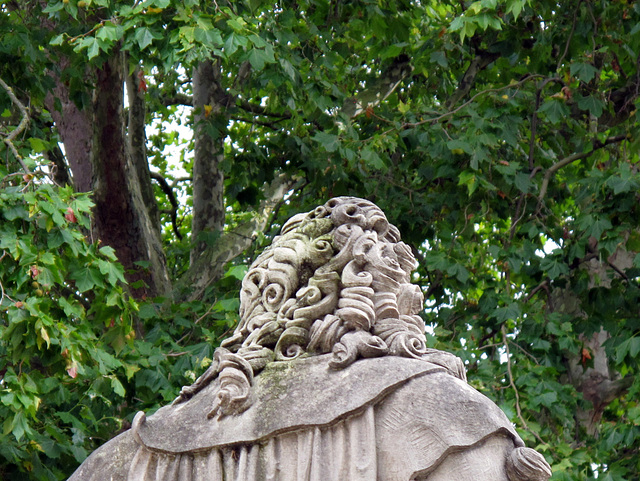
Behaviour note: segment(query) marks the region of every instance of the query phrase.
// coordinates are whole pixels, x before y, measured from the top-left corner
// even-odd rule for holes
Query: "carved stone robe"
[[[504,461],[506,454],[523,443],[502,411],[490,400],[440,366],[424,360],[390,356],[359,360],[342,371],[328,368],[329,354],[283,362],[271,362],[253,381],[251,405],[243,414],[207,419],[218,385],[216,380],[183,404],[165,407],[96,450],[71,477],[70,481],[364,481],[457,480],[506,480]]]

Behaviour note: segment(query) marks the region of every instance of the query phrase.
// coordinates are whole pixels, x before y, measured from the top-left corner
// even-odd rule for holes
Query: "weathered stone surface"
[[[139,412],[131,429],[100,448],[72,475],[71,481],[107,479],[127,481],[315,481],[362,480],[369,481],[451,480],[546,481],[552,473],[542,455],[525,447],[501,409],[466,383],[463,362],[450,354],[425,347],[424,326],[418,314],[423,308],[422,291],[409,283],[416,261],[396,230],[374,204],[358,198],[336,198],[309,213],[292,217],[272,246],[256,259],[245,277],[241,293],[240,322],[232,337],[222,343],[209,370],[191,386],[184,388],[175,402],[147,418]]]

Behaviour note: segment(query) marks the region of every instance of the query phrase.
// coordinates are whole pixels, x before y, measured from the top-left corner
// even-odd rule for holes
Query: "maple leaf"
[[[67,369],[67,373],[68,373],[70,377],[75,379],[77,376],[77,367],[75,363],[75,362],[71,364],[71,366]]]
[[[41,271],[39,270],[38,266],[34,265],[33,264],[30,268],[30,274],[33,279],[37,278]]]
[[[584,368],[585,364],[586,366],[587,360],[591,360],[592,358],[591,354],[588,348],[584,347],[583,347],[581,352],[582,358],[582,362]]]
[[[69,207],[66,212],[64,218],[71,223],[76,223],[78,222],[74,212],[72,208],[70,207]]]

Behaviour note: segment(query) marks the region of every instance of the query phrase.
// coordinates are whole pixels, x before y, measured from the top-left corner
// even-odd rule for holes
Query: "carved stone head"
[[[458,358],[450,354],[427,348],[425,342],[425,326],[418,314],[423,308],[424,297],[420,288],[410,283],[411,275],[417,264],[409,247],[401,241],[398,229],[389,223],[384,213],[373,202],[353,197],[337,197],[310,212],[296,215],[283,226],[281,233],[250,267],[243,281],[240,296],[240,321],[232,336],[224,341],[216,351],[214,366],[192,386],[184,389],[176,402],[181,402],[195,393],[214,376],[220,379],[220,388],[209,417],[240,413],[250,405],[249,395],[254,377],[270,362],[292,360],[299,357],[333,353],[328,365],[334,369],[342,369],[358,359],[391,355],[417,358],[441,365],[461,379],[465,379],[464,366]]]
[[[232,337],[223,342],[222,346],[244,357],[258,370],[271,359],[284,360],[306,355],[334,352],[333,367],[343,367],[360,358],[389,354],[420,357],[425,351],[423,322],[417,314],[423,309],[423,294],[418,286],[410,284],[411,273],[417,265],[409,246],[400,241],[400,234],[376,205],[367,200],[350,197],[337,197],[308,213],[296,215],[283,226],[282,232],[251,266],[242,284],[240,322]]]

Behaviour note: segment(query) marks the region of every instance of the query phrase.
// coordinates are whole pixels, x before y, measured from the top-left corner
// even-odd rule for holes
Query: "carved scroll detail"
[[[507,458],[506,465],[507,474],[510,481],[547,481],[552,474],[550,467],[543,456],[533,449],[525,447],[518,447],[513,450]]]
[[[464,369],[457,357],[426,348],[423,322],[417,314],[423,309],[423,295],[419,287],[410,284],[411,273],[417,264],[410,248],[400,240],[400,234],[376,205],[366,200],[349,197],[337,197],[307,213],[294,216],[283,227],[280,235],[251,265],[243,281],[240,296],[240,321],[233,335],[224,341],[216,353],[217,365],[192,387],[184,388],[176,402],[187,399],[217,376],[220,380],[220,388],[209,417],[237,413],[249,406],[252,377],[273,360],[290,360],[305,355],[313,355],[332,352],[331,368],[342,369],[360,358],[394,355],[430,360],[445,367],[454,375],[464,378]]]

